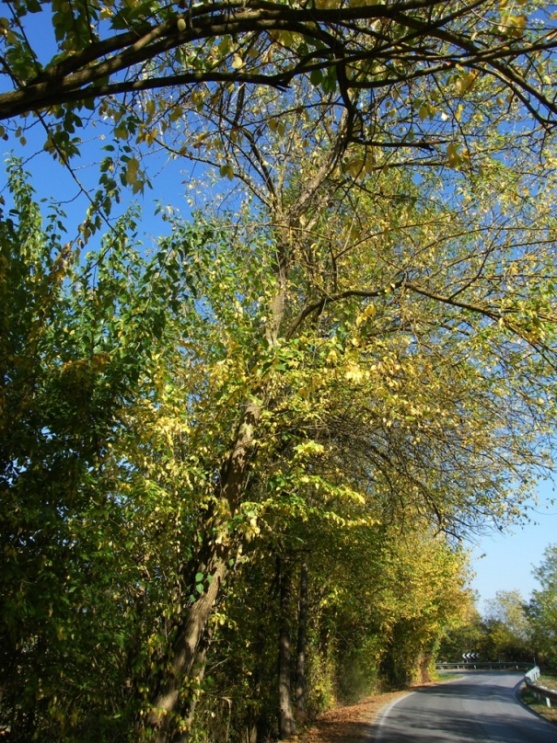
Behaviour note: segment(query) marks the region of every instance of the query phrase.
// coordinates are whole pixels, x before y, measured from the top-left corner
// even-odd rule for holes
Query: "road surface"
[[[524,708],[516,698],[516,689],[522,678],[521,673],[505,672],[476,671],[459,673],[462,678],[451,682],[423,688],[398,700],[385,710],[377,722],[370,743],[557,743],[557,727]]]

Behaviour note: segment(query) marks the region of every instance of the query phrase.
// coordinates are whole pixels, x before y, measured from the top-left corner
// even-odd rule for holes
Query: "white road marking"
[[[386,719],[394,706],[404,699],[405,699],[416,692],[410,692],[396,699],[384,708],[379,714],[378,718],[376,718],[375,723],[377,726],[375,733],[374,738],[375,743],[379,743],[382,736],[382,729],[384,725]]]

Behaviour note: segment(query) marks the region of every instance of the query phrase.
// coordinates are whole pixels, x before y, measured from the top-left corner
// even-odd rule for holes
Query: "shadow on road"
[[[520,675],[500,677],[485,672],[485,680],[480,672],[472,678],[460,678],[453,683],[428,686],[417,689],[414,694],[404,699],[373,725],[368,741],[380,743],[475,743],[482,740],[491,743],[557,743],[557,728],[553,731],[548,723],[524,708],[517,702],[515,695],[515,685],[520,683]]]

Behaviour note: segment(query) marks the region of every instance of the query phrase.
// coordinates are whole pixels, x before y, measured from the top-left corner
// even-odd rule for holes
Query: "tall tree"
[[[168,308],[183,303],[187,286],[181,281],[178,256],[160,255],[153,265],[143,260],[137,248],[133,213],[121,220],[103,242],[101,252],[77,261],[64,237],[64,214],[55,209],[44,221],[19,162],[11,162],[8,173],[15,208],[0,215],[0,296],[2,304],[0,370],[0,533],[2,542],[0,677],[0,724],[8,726],[14,740],[48,739],[75,740],[119,739],[123,725],[132,726],[138,705],[137,674],[152,627],[148,619],[159,613],[161,581],[148,584],[149,570],[165,570],[163,561],[152,566],[153,536],[164,531],[164,517],[148,483],[136,483],[126,460],[132,452],[125,446],[132,403],[145,426],[149,417],[141,413],[142,389],[152,401],[157,357],[165,330]]]
[[[185,575],[213,575],[209,590],[189,608],[168,663],[172,671],[154,706],[168,712],[150,720],[166,736],[179,696],[180,678],[186,679],[201,647],[219,585],[226,579],[229,548],[222,536],[242,513],[264,523],[268,513],[337,512],[337,505],[352,499],[363,504],[362,519],[411,519],[417,512],[434,519],[440,529],[461,533],[490,519],[501,523],[519,513],[521,500],[532,484],[531,474],[545,465],[540,444],[550,434],[552,409],[545,395],[554,373],[553,336],[552,251],[540,247],[553,244],[549,208],[535,188],[524,200],[524,187],[531,175],[503,180],[504,164],[494,164],[488,181],[456,182],[452,204],[436,199],[437,179],[424,176],[419,184],[390,173],[374,176],[351,203],[314,200],[295,229],[271,221],[265,234],[261,217],[253,227],[228,227],[226,242],[214,247],[216,268],[199,289],[221,320],[214,325],[227,360],[217,373],[221,384],[234,369],[234,398],[240,406],[216,407],[224,450],[215,450],[210,470],[219,474],[209,511],[211,531],[205,530],[200,555]],[[501,210],[518,187],[523,208],[514,221]],[[390,197],[404,192],[403,206],[393,216]],[[240,276],[250,276],[241,295],[235,289]],[[485,225],[488,219],[502,226],[490,233]],[[276,258],[267,249],[275,245]]]

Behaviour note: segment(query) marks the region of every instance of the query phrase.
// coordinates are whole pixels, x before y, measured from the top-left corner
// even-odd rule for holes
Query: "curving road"
[[[452,682],[423,688],[400,699],[386,709],[376,723],[370,743],[504,743],[557,743],[557,727],[524,708],[516,698],[516,689],[522,678],[521,673],[478,671],[459,673],[459,679]]]

